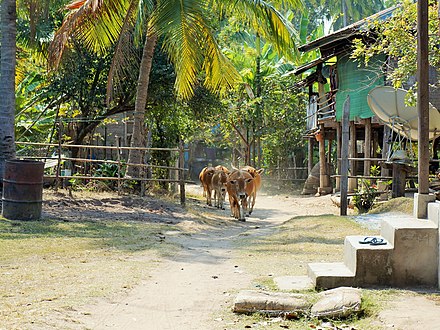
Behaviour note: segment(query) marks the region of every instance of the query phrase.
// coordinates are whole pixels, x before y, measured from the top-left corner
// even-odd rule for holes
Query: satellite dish
[[[401,135],[411,140],[417,141],[418,137],[418,112],[416,107],[412,106],[407,106],[404,101],[407,91],[403,89],[397,89],[387,86],[381,86],[372,89],[368,94],[367,98],[368,104],[373,113],[388,126]],[[431,104],[429,104],[429,139],[431,140],[440,134],[440,112]]]

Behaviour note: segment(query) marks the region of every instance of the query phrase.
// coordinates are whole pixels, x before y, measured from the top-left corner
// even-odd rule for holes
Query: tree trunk
[[[146,106],[148,91],[149,80],[153,57],[157,39],[157,35],[153,32],[147,39],[144,45],[139,74],[138,81],[136,98],[134,116],[133,131],[131,141],[131,147],[135,147],[140,148],[145,147],[146,141],[145,137],[146,133],[145,124]],[[134,149],[129,151],[128,163],[141,164],[142,160],[143,151]],[[128,166],[127,169],[126,175],[132,177],[139,177],[140,173],[140,167],[136,166]]]
[[[0,97],[2,101],[0,103],[0,179],[3,180],[5,160],[15,158],[15,136],[14,132],[15,108],[15,77],[16,55],[16,4],[15,0],[3,0],[1,7],[1,49],[0,78]]]

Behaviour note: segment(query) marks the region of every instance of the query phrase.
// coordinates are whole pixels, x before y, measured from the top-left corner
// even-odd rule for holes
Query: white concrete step
[[[340,262],[333,263],[312,263],[308,264],[308,275],[314,284],[316,288],[321,288],[325,289],[338,287],[343,286],[354,286],[355,275],[344,263]]]
[[[413,218],[402,218],[400,219],[386,219],[382,222],[381,231],[381,235],[388,239],[394,246],[392,254],[392,272],[390,285],[399,287],[414,286],[436,286],[438,282],[438,275],[439,235],[437,224],[429,220]]]
[[[381,236],[376,236],[388,244],[380,245],[361,244],[360,241],[364,240],[365,236],[346,236],[344,244],[344,255],[343,262],[337,263],[313,263],[308,265],[308,274],[316,288],[332,288],[345,285],[365,287],[372,286],[394,286],[398,287],[419,286],[433,287],[437,285],[439,265],[438,261],[439,245],[439,234],[437,224],[432,221],[406,216],[399,218],[383,219],[381,229]],[[431,214],[435,215],[437,211],[440,217],[440,204],[431,208]]]
[[[387,240],[385,240],[382,236],[347,236],[344,245],[344,264],[355,274],[356,278],[355,283],[367,285],[376,285],[379,283],[386,285],[390,278],[391,270],[391,259],[393,247]],[[362,244],[359,242],[364,242],[366,237],[370,240],[374,237],[376,240],[386,244],[380,245]]]

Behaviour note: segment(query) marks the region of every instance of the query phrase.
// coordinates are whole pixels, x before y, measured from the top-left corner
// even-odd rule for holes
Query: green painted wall
[[[338,83],[338,91],[336,94],[336,118],[339,122],[342,118],[343,106],[348,94],[350,97],[350,120],[353,120],[357,118],[368,118],[373,117],[373,113],[370,109],[367,102],[367,96],[370,90],[375,87],[384,85],[384,77],[381,66],[383,65],[386,56],[378,56],[370,60],[368,67],[362,66],[359,67],[359,62],[356,62],[348,56],[338,57],[337,65]]]

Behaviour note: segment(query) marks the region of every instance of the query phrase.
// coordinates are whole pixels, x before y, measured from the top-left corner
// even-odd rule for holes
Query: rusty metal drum
[[[43,180],[44,168],[44,163],[30,160],[14,160],[6,160],[3,182],[2,207],[2,216],[8,219],[15,220],[36,220],[40,219],[42,210]]]

